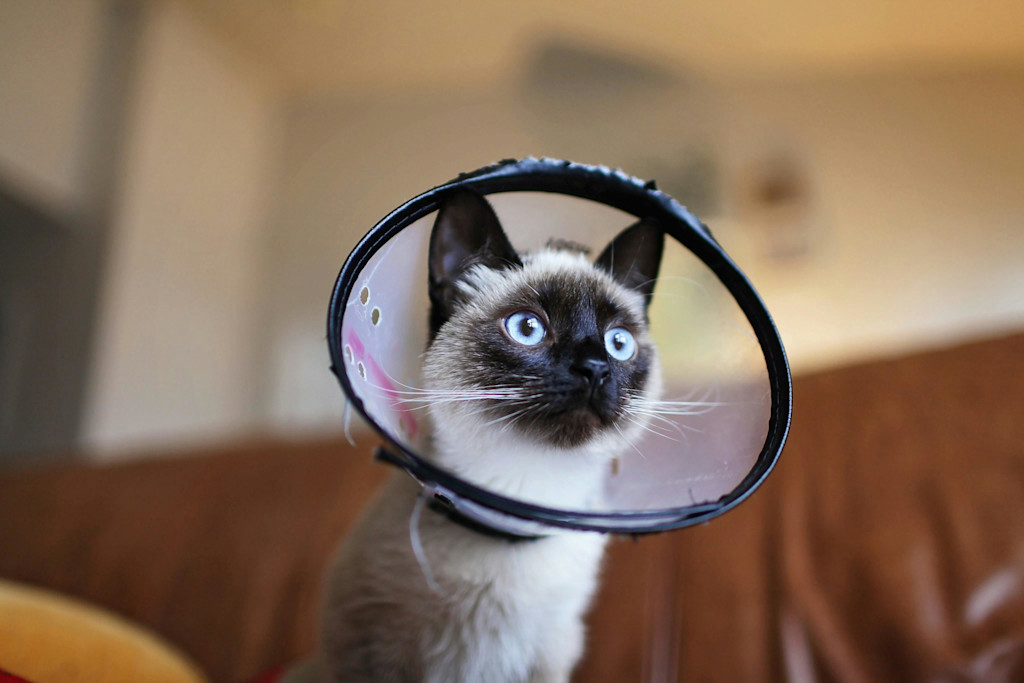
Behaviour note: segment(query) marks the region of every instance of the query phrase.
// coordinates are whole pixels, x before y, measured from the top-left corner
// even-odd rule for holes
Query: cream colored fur
[[[432,587],[411,549],[409,531],[419,486],[399,472],[390,480],[341,551],[330,581],[322,641],[328,667],[337,681],[522,682],[565,682],[583,650],[582,615],[596,587],[598,569],[606,539],[599,534],[573,533],[513,544],[479,535],[427,510],[420,519],[419,533],[436,590]]]
[[[322,656],[289,680],[473,682],[565,682],[584,649],[583,616],[596,588],[606,537],[595,533],[561,531],[540,540],[513,543],[472,532],[417,504],[420,487],[403,473],[396,473],[369,507],[345,543],[328,578],[328,595],[323,615]],[[434,459],[460,476],[499,493],[563,508],[585,509],[597,503],[610,462],[643,430],[639,421],[620,431],[612,430],[571,451],[531,441],[514,430],[488,424],[488,418],[458,402],[433,405]],[[643,306],[641,297],[590,266],[581,256],[560,252],[544,252],[525,259],[524,269],[499,273],[480,267],[471,272],[465,285],[475,298],[469,305],[489,309],[517,287],[527,287],[556,271],[570,271],[611,292],[629,306]],[[427,353],[425,371],[427,389],[465,389],[451,384],[451,364],[461,362],[456,345],[434,344],[442,350]],[[646,394],[654,398],[661,390],[656,358]],[[411,534],[418,535],[426,558],[422,566],[414,553]]]

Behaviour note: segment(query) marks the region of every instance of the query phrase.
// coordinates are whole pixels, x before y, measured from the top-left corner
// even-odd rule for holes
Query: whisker
[[[663,409],[655,407],[639,406],[634,409],[638,412],[642,412],[653,415],[695,416],[708,414],[711,410],[685,409]]]
[[[678,442],[679,440],[672,437],[664,432],[657,429],[650,425],[648,422],[640,420],[627,414],[626,419],[638,427],[659,437],[667,439],[671,441]]]
[[[641,458],[646,460],[646,457],[636,444],[623,433],[621,427],[617,424],[613,424],[620,437],[622,441],[633,449]]]
[[[665,430],[670,429],[682,437],[686,436],[685,431],[688,427],[677,422],[659,415],[654,415],[638,414],[634,413],[631,417],[644,420],[648,425],[652,419],[658,422],[657,427],[654,425],[651,426],[660,430],[660,433],[665,433]]]
[[[479,388],[473,387],[464,389],[438,390],[419,387],[403,383],[388,372],[385,368],[381,367],[381,370],[390,382],[414,393],[424,392],[445,391],[452,391],[475,390]],[[539,376],[530,374],[519,375],[520,380],[538,380],[543,379]],[[494,389],[506,388],[511,389],[518,389],[522,385],[495,385]],[[386,390],[398,392],[391,387]]]
[[[669,426],[678,427],[677,421],[668,418],[660,414],[634,409],[630,409],[629,413],[635,416],[642,416],[647,418]]]

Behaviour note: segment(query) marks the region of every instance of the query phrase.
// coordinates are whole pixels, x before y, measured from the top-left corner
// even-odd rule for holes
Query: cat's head
[[[489,202],[479,194],[464,190],[451,195],[439,210],[430,240],[429,281],[431,339],[425,358],[426,386],[435,393],[431,413],[450,446],[460,438],[474,444],[492,434],[553,450],[578,450],[604,443],[603,450],[616,449],[609,444],[635,441],[646,420],[634,405],[660,392],[660,371],[656,350],[649,334],[647,312],[663,252],[664,233],[642,220],[621,232],[592,263],[582,252],[564,249],[546,249],[521,256],[512,246]]]

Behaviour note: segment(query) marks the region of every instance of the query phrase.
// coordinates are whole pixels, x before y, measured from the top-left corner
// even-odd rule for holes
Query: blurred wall
[[[336,275],[354,242],[391,209],[412,196],[459,173],[492,160],[535,148],[507,101],[485,93],[452,94],[423,92],[382,94],[292,102],[288,110],[285,151],[279,194],[268,231],[261,329],[265,343],[264,408],[273,429],[291,434],[338,430],[343,404],[341,391],[331,373],[325,335],[327,303]]]
[[[752,83],[726,87],[721,110],[723,154],[738,185],[750,163],[787,149],[806,172],[809,191],[807,254],[791,260],[774,261],[760,248],[764,227],[737,207],[711,225],[768,301],[797,372],[1019,330],[1024,324],[1024,126],[1024,70],[1010,71],[968,71],[957,74],[897,73],[834,78],[802,82]]]
[[[139,5],[111,0],[42,0],[32,3],[0,2],[0,249],[0,458],[23,453],[63,453],[77,445],[92,347],[101,278],[118,179],[118,163],[141,13]]]
[[[266,393],[271,423],[283,431],[338,429],[341,393],[330,374],[322,326],[331,284],[350,247],[381,217],[404,200],[463,171],[509,156],[548,155],[619,166],[641,176],[672,168],[670,157],[704,145],[718,169],[720,202],[705,218],[718,238],[748,272],[774,314],[797,371],[1013,329],[1024,324],[1024,192],[1024,71],[947,74],[883,73],[798,81],[722,81],[697,87],[675,84],[651,91],[604,92],[600,97],[552,92],[541,98],[514,85],[452,93],[415,91],[293,101],[289,109],[280,201],[273,214],[266,260],[266,352],[271,373]],[[782,259],[771,256],[769,227],[744,208],[744,183],[750,167],[781,155],[797,165],[805,179],[806,252]]]
[[[82,200],[82,187],[88,141],[90,108],[95,96],[95,74],[100,55],[104,15],[107,3],[100,0],[65,2],[58,0],[0,0],[0,81],[4,103],[0,108],[0,172],[23,192],[61,213],[73,211]]]
[[[89,370],[81,443],[106,455],[270,431],[290,436],[339,430],[343,399],[328,367],[324,322],[331,285],[350,248],[379,218],[406,199],[459,173],[504,157],[546,155],[617,166],[684,197],[689,201],[758,286],[775,316],[798,371],[1014,329],[1024,324],[1024,71],[952,68],[956,51],[930,71],[893,66],[899,59],[850,63],[891,65],[879,72],[794,70],[784,79],[747,54],[748,81],[739,69],[685,73],[686,59],[645,43],[659,21],[653,12],[631,29],[633,54],[618,53],[609,19],[590,42],[579,42],[580,7],[541,30],[523,13],[502,43],[500,60],[472,78],[454,67],[429,79],[426,55],[416,69],[375,61],[371,47],[410,59],[449,34],[428,35],[425,43],[401,42],[423,32],[415,14],[347,5],[304,6],[260,3],[266,12],[240,13],[234,2],[0,1],[0,180],[40,207],[68,217],[66,233],[90,233],[91,271],[50,288],[75,293],[81,281],[95,300],[64,296],[65,307],[81,311],[75,345],[90,361],[47,345],[36,354],[58,379]],[[128,5],[141,17],[130,50],[108,50],[103,36],[104,12]],[[103,62],[115,62],[132,52],[121,121],[113,116]],[[765,169],[790,168],[790,198],[780,206],[758,206]],[[261,18],[270,42],[239,38],[247,21]],[[737,36],[704,42],[723,56]],[[65,339],[68,319],[60,318],[46,339]],[[297,49],[295,35],[309,36],[316,50]],[[375,28],[351,45],[336,38]],[[946,23],[928,35],[943,44]],[[890,26],[895,45],[906,21]],[[677,31],[660,30],[661,40],[677,40]]]
[[[229,50],[176,4],[156,3],[150,7],[142,37],[135,91],[121,171],[122,185],[114,219],[83,438],[84,444],[98,452],[229,438],[252,430],[258,421],[253,375],[258,333],[255,327],[260,235],[272,188],[270,181],[277,141],[277,108],[272,85],[264,81],[250,61]]]

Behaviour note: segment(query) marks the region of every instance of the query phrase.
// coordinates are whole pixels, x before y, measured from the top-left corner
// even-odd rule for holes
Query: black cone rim
[[[432,485],[498,513],[563,528],[629,534],[659,532],[703,523],[735,507],[754,491],[771,472],[783,448],[790,425],[792,409],[792,381],[787,357],[773,320],[751,283],[714,239],[708,228],[678,202],[656,188],[654,181],[645,182],[617,170],[554,159],[505,160],[460,176],[413,198],[384,217],[359,241],[342,266],[330,300],[327,329],[332,368],[349,402],[385,441],[392,460],[422,483]],[[764,444],[752,470],[732,491],[713,502],[667,509],[602,512],[573,511],[534,505],[489,492],[438,467],[404,446],[369,415],[346,375],[341,340],[342,317],[356,280],[369,259],[396,234],[417,220],[435,211],[446,194],[460,187],[470,187],[483,195],[526,190],[559,193],[600,202],[641,218],[653,219],[708,267],[733,296],[750,323],[765,356],[771,393],[769,426]]]

